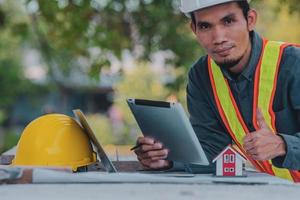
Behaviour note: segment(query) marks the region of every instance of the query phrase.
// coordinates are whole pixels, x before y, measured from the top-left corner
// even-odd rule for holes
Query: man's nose
[[[226,40],[226,33],[224,29],[225,28],[223,28],[220,26],[215,26],[212,32],[213,43],[216,45],[218,45],[224,43]]]

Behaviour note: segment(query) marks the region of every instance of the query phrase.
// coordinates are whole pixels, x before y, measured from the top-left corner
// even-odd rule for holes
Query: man
[[[228,145],[234,142],[247,157],[250,162],[260,171],[298,182],[300,181],[300,130],[300,79],[300,49],[292,45],[263,40],[254,30],[257,18],[257,14],[255,10],[249,8],[249,1],[243,0],[239,1],[235,0],[182,0],[181,10],[187,15],[191,17],[191,28],[200,44],[206,51],[208,55],[200,58],[189,71],[189,80],[187,88],[187,100],[191,123],[207,156],[210,161]],[[168,152],[159,141],[150,138],[140,137],[137,142],[141,147],[135,150],[140,162],[144,167],[154,169],[164,169],[177,168],[181,165],[167,160]],[[185,169],[192,170],[194,166],[185,164]],[[214,170],[212,163],[208,168]]]

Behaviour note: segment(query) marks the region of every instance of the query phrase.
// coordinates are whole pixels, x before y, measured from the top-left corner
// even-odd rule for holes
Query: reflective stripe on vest
[[[273,166],[271,161],[256,161],[246,154],[243,148],[243,139],[249,131],[236,104],[228,83],[224,77],[221,70],[213,60],[209,57],[208,62],[208,70],[215,100],[219,113],[227,130],[236,144],[248,159],[259,171],[297,182],[300,182],[300,173],[296,171],[279,168]],[[256,130],[258,130],[256,115],[257,108],[260,108],[269,127],[276,133],[275,120],[275,115],[272,109],[273,101],[275,93],[279,66],[283,50],[283,49],[290,44],[285,44],[278,42],[269,42],[265,40],[263,44],[263,49],[261,57],[255,73],[254,88],[253,111],[253,123]]]

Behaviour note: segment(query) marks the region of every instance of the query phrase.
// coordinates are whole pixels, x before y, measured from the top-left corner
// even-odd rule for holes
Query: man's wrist
[[[167,161],[167,165],[163,168],[161,169],[164,170],[168,170],[172,168],[173,166],[173,162],[171,161]]]
[[[282,156],[286,155],[287,151],[286,149],[286,145],[285,141],[281,135],[277,134],[278,144],[277,152],[277,156],[276,157],[278,156]]]

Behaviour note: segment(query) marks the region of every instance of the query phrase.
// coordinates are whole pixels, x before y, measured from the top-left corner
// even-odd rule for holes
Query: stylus
[[[134,146],[130,149],[132,151],[142,146],[141,142],[140,144],[138,144]]]

